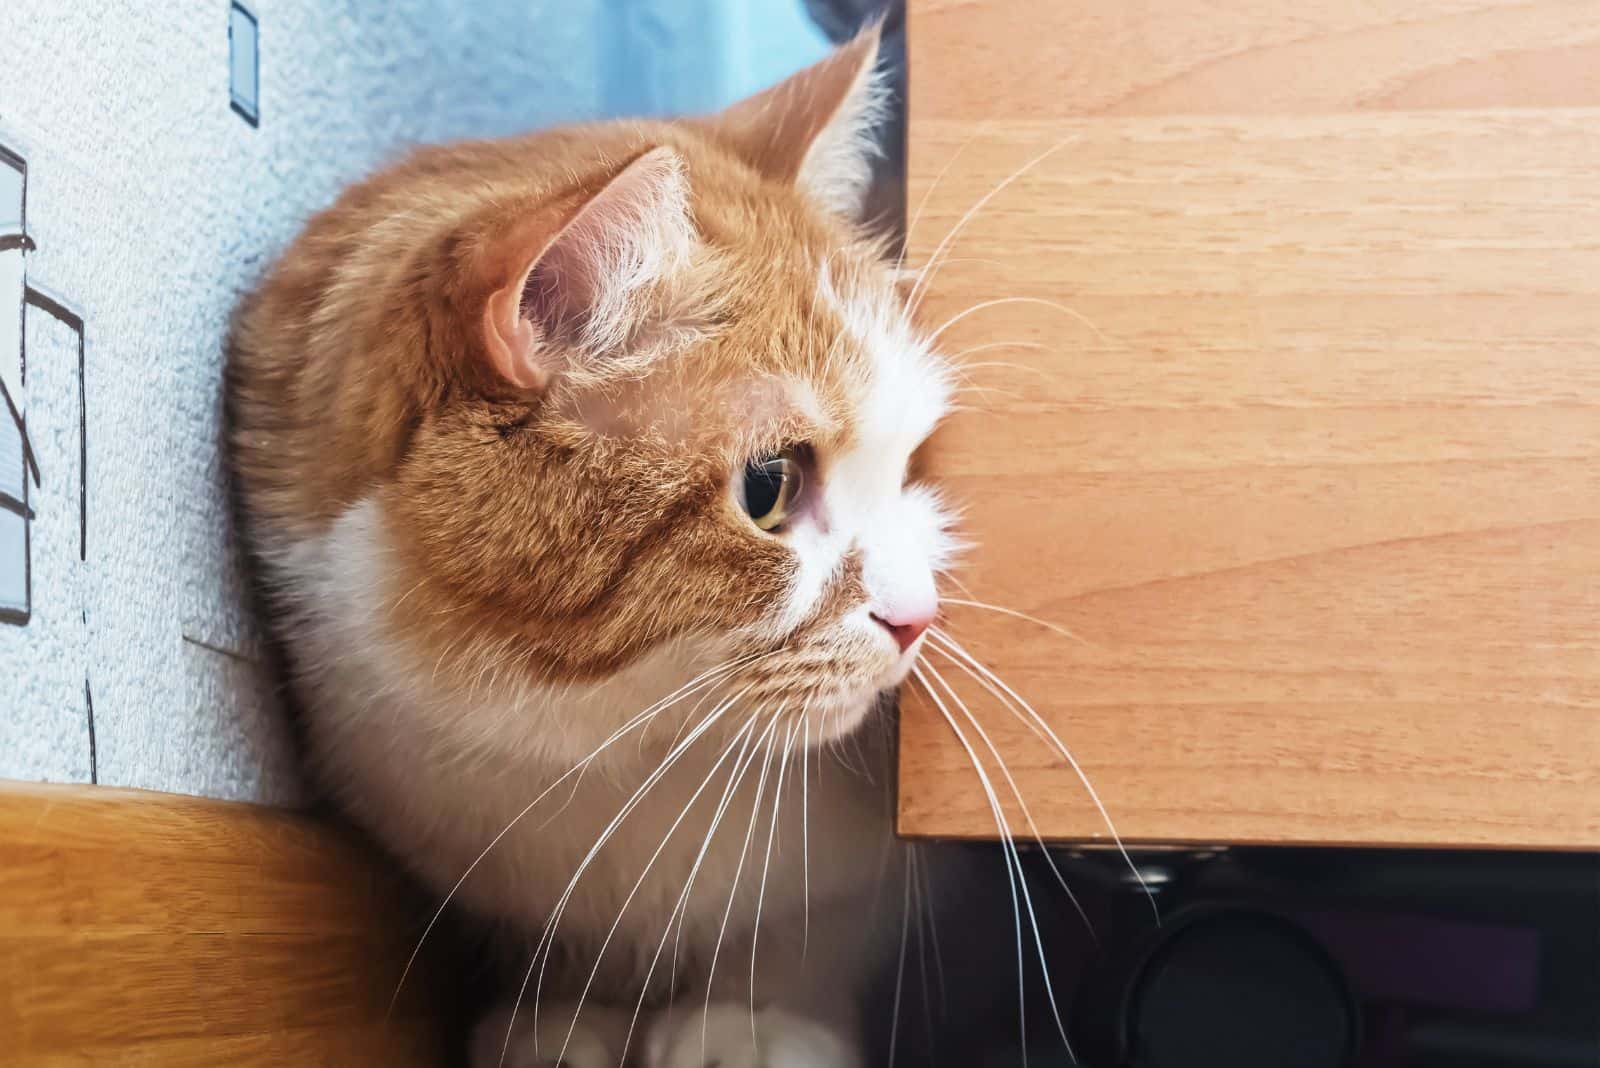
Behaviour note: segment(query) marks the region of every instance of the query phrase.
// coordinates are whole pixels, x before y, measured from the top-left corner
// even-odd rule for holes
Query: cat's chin
[[[895,693],[908,679],[916,662],[919,646],[913,646],[882,674],[873,686],[844,695],[822,714],[812,711],[813,729],[821,728],[817,741],[832,741],[855,733],[863,724],[883,710]]]
[[[834,741],[853,734],[888,705],[894,695],[910,676],[917,659],[918,645],[914,647],[881,675],[874,686],[844,695],[820,712],[813,708],[809,716],[816,743]]]
[[[840,696],[837,700],[814,706],[808,711],[807,718],[810,724],[812,746],[840,740],[856,733],[870,720],[883,711],[895,689],[893,684],[886,686]]]

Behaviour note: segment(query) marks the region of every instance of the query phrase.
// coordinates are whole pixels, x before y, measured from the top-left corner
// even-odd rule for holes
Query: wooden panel
[[[950,325],[940,340],[972,363],[967,407],[935,441],[929,463],[965,505],[976,548],[960,576],[974,598],[1041,617],[1073,631],[1078,640],[993,612],[951,605],[951,632],[1036,706],[1077,756],[1128,840],[1600,847],[1600,181],[1600,3],[1408,3],[1169,0],[1151,5],[1017,0],[911,2],[913,264],[925,262],[967,209],[1033,158],[1060,146],[981,209],[948,247],[921,310],[932,327],[994,300]],[[915,836],[993,836],[995,825],[960,744],[925,697],[907,695],[901,754],[900,829]],[[1101,840],[1106,828],[1074,775],[984,691],[931,651],[990,732],[1047,837]]]
[[[1332,0],[1155,0],[1140,4],[1103,0],[910,0],[909,42],[912,49],[912,117],[974,121],[1008,118],[1198,114],[1308,114],[1373,110],[1591,106],[1600,104],[1600,13],[1594,0],[1409,0],[1403,3],[1354,3]]]
[[[441,1006],[421,991],[438,973],[414,975],[392,1021],[383,1019],[418,930],[395,880],[354,845],[310,821],[272,810],[146,792],[0,783],[0,1027],[7,1065],[440,1065],[444,1054]]]

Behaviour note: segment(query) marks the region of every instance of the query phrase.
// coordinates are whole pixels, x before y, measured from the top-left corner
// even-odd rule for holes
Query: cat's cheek
[[[786,543],[791,555],[787,591],[771,615],[771,635],[780,638],[787,637],[814,617],[826,591],[839,569],[844,553],[844,547],[838,538],[825,533],[812,524],[805,524],[788,535]]]

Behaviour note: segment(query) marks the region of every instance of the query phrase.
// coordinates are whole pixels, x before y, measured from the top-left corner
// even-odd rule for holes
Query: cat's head
[[[617,727],[619,718],[712,671],[668,716],[679,726],[736,696],[740,716],[780,711],[815,740],[853,730],[881,694],[901,682],[939,605],[934,579],[953,549],[937,494],[912,476],[912,456],[947,409],[950,370],[911,325],[893,265],[855,223],[869,177],[876,36],[870,33],[780,85],[709,119],[597,124],[511,142],[427,151],[351,193],[337,209],[362,221],[307,234],[343,258],[318,306],[342,344],[374,351],[356,392],[329,380],[329,397],[347,393],[343,449],[368,450],[382,474],[369,489],[336,485],[330,492],[373,502],[382,525],[383,626],[432,685],[537,719],[549,694],[565,695],[563,730],[577,749]]]

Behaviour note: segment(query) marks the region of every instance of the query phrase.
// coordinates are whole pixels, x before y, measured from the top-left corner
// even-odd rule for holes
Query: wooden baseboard
[[[0,782],[0,1040],[7,1065],[381,1065],[391,1068],[451,1064],[450,1000],[430,996],[445,978],[438,969],[416,968],[391,1016],[389,1003],[420,929],[407,886],[359,844],[334,828],[279,810],[140,791]]]

